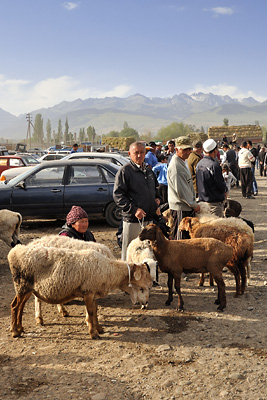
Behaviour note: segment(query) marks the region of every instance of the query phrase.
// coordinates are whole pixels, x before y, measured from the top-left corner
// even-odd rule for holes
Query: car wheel
[[[105,215],[104,215],[107,222],[107,223],[113,227],[118,227],[120,224],[122,216],[121,213],[120,209],[118,208],[114,202],[111,203],[107,205],[105,212]]]

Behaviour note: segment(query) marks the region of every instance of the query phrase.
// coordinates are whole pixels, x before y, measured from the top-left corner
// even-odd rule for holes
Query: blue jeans
[[[255,166],[252,166],[251,168],[253,176],[253,180],[252,187],[254,193],[257,193],[258,191],[257,183],[255,177]]]

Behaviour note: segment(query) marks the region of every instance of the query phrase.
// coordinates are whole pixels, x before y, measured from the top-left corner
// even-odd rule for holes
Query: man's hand
[[[143,209],[139,208],[138,208],[135,214],[135,217],[140,220],[141,219],[145,217],[146,215],[145,211]]]
[[[200,206],[198,205],[195,209],[194,207],[194,211],[197,213],[200,212]]]

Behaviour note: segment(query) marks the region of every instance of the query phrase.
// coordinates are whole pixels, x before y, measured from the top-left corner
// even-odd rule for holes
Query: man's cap
[[[213,139],[210,139],[206,140],[203,144],[203,148],[206,153],[212,152],[217,146],[217,144]]]
[[[189,137],[185,136],[181,136],[176,139],[175,140],[175,147],[179,149],[184,149],[193,148],[192,143]]]
[[[149,144],[150,147],[155,146],[156,146],[156,143],[154,141],[150,141]]]

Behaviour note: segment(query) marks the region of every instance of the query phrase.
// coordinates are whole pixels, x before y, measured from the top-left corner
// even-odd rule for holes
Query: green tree
[[[174,139],[180,136],[185,136],[189,135],[192,131],[189,125],[186,125],[181,122],[182,123],[174,122],[173,123],[167,126],[160,129],[157,134],[155,138],[155,140],[167,140]]]
[[[34,130],[32,138],[32,142],[35,143],[42,144],[43,142],[44,137],[43,126],[43,122],[42,115],[40,114],[36,114],[35,119],[34,126]]]
[[[92,142],[93,143],[94,143],[96,136],[96,132],[94,127],[90,126],[87,128],[87,132],[88,140]]]
[[[122,130],[120,132],[119,136],[122,137],[133,137],[137,140],[139,139],[139,135],[137,131],[134,129],[129,127],[128,123],[126,122],[124,122],[124,126]]]
[[[223,122],[224,126],[229,126],[229,119],[228,118],[224,118]]]
[[[68,139],[69,127],[68,120],[66,116],[65,126],[64,133],[64,144],[67,144]]]
[[[46,136],[47,144],[49,145],[51,144],[52,134],[51,122],[48,118],[46,126]]]
[[[55,144],[61,144],[62,140],[62,124],[61,119],[59,119],[58,124],[58,129],[57,134],[55,138]]]
[[[105,135],[103,136],[106,137],[118,137],[120,136],[120,132],[118,131],[112,130],[114,131],[111,131]]]
[[[79,140],[80,142],[84,142],[85,140],[85,129],[84,128],[80,128],[79,135]]]

